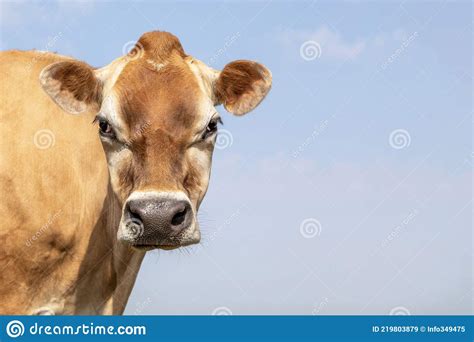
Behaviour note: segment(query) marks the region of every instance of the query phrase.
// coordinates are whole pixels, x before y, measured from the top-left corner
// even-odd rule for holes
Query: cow
[[[221,119],[215,106],[222,105],[230,113],[241,116],[253,110],[265,97],[271,88],[272,74],[263,64],[242,59],[231,62],[220,71],[185,53],[179,39],[168,32],[154,31],[143,34],[129,52],[101,68],[94,68],[82,61],[50,52],[9,50],[0,53],[0,186],[2,197],[0,204],[0,314],[57,315],[115,315],[123,313],[146,251],[156,249],[169,250],[199,243],[200,235],[197,213],[208,187],[212,156]]]

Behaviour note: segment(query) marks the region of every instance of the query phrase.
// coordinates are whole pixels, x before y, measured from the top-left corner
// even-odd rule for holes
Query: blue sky
[[[233,117],[220,108],[231,145],[215,151],[211,184],[200,215],[204,232],[203,244],[188,252],[152,252],[146,257],[126,313],[209,314],[222,307],[236,314],[381,314],[406,310],[413,314],[470,313],[472,304],[472,40],[472,4],[468,2],[365,2],[208,2],[7,2],[1,1],[1,49],[39,49],[56,51],[85,61],[94,66],[103,66],[122,54],[128,42],[135,41],[144,32],[160,28],[178,35],[186,52],[218,68],[235,59],[253,59],[265,64],[273,73],[273,90],[257,110],[242,118]],[[316,56],[306,54],[304,46],[315,48]]]

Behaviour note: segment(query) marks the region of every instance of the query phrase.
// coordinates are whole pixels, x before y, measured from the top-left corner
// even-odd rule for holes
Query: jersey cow
[[[218,71],[185,53],[178,39],[170,33],[154,31],[144,34],[127,55],[118,58],[103,68],[95,69],[81,61],[51,53],[35,51],[8,51],[0,53],[0,186],[2,197],[0,204],[0,314],[122,314],[146,251],[154,249],[172,249],[198,243],[200,236],[197,212],[208,187],[212,156],[220,118],[215,106],[221,104],[232,114],[240,116],[254,109],[267,94],[271,86],[271,72],[261,64],[245,60],[233,61]]]

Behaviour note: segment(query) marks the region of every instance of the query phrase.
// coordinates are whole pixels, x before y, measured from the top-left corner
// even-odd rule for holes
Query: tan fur
[[[233,113],[240,115],[254,108],[268,92],[271,82],[269,70],[254,62],[241,61],[229,64],[220,75],[198,61],[193,68],[193,58],[186,55],[177,38],[165,32],[151,32],[143,35],[129,55],[119,58],[104,68],[95,70],[85,63],[50,53],[10,51],[0,53],[0,188],[4,198],[0,205],[2,223],[0,230],[0,314],[34,314],[45,310],[60,314],[122,314],[130,294],[144,254],[117,241],[117,230],[121,219],[124,202],[133,191],[180,191],[187,194],[196,212],[207,190],[214,141],[200,142],[199,138],[213,112],[213,104],[221,102]],[[102,142],[92,121],[99,110],[105,110],[107,98],[116,101],[114,109],[122,142]],[[49,146],[42,146],[41,135],[44,131],[49,137]]]
[[[0,209],[3,222],[0,228],[0,265],[0,314],[28,314],[50,302],[58,302],[59,313],[69,314],[82,313],[121,313],[128,296],[115,296],[121,284],[131,277],[125,270],[118,272],[113,265],[121,260],[126,266],[129,259],[143,257],[127,250],[119,256],[115,235],[112,226],[120,212],[120,208],[113,198],[107,198],[108,172],[101,144],[91,123],[95,113],[91,112],[78,116],[67,115],[55,105],[39,85],[38,79],[41,71],[46,66],[66,59],[52,54],[42,55],[40,59],[37,52],[9,51],[0,54],[1,99],[0,106],[0,150],[1,190],[4,197]],[[34,139],[35,133],[43,129],[49,129],[54,135],[55,143],[50,148],[40,149],[35,146]],[[107,300],[115,301],[114,310],[104,312],[102,305]],[[38,238],[26,245],[38,231],[42,232]],[[30,69],[24,67],[34,60],[36,64]],[[96,300],[81,300],[95,295]],[[94,307],[86,306],[93,301]]]

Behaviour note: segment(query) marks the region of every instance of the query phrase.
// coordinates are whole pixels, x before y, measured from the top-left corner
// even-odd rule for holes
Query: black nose
[[[143,226],[143,237],[164,237],[173,236],[178,234],[182,231],[190,226],[192,222],[192,210],[189,202],[184,200],[176,200],[155,198],[157,199],[136,199],[128,201],[126,207],[127,214],[133,222]]]

